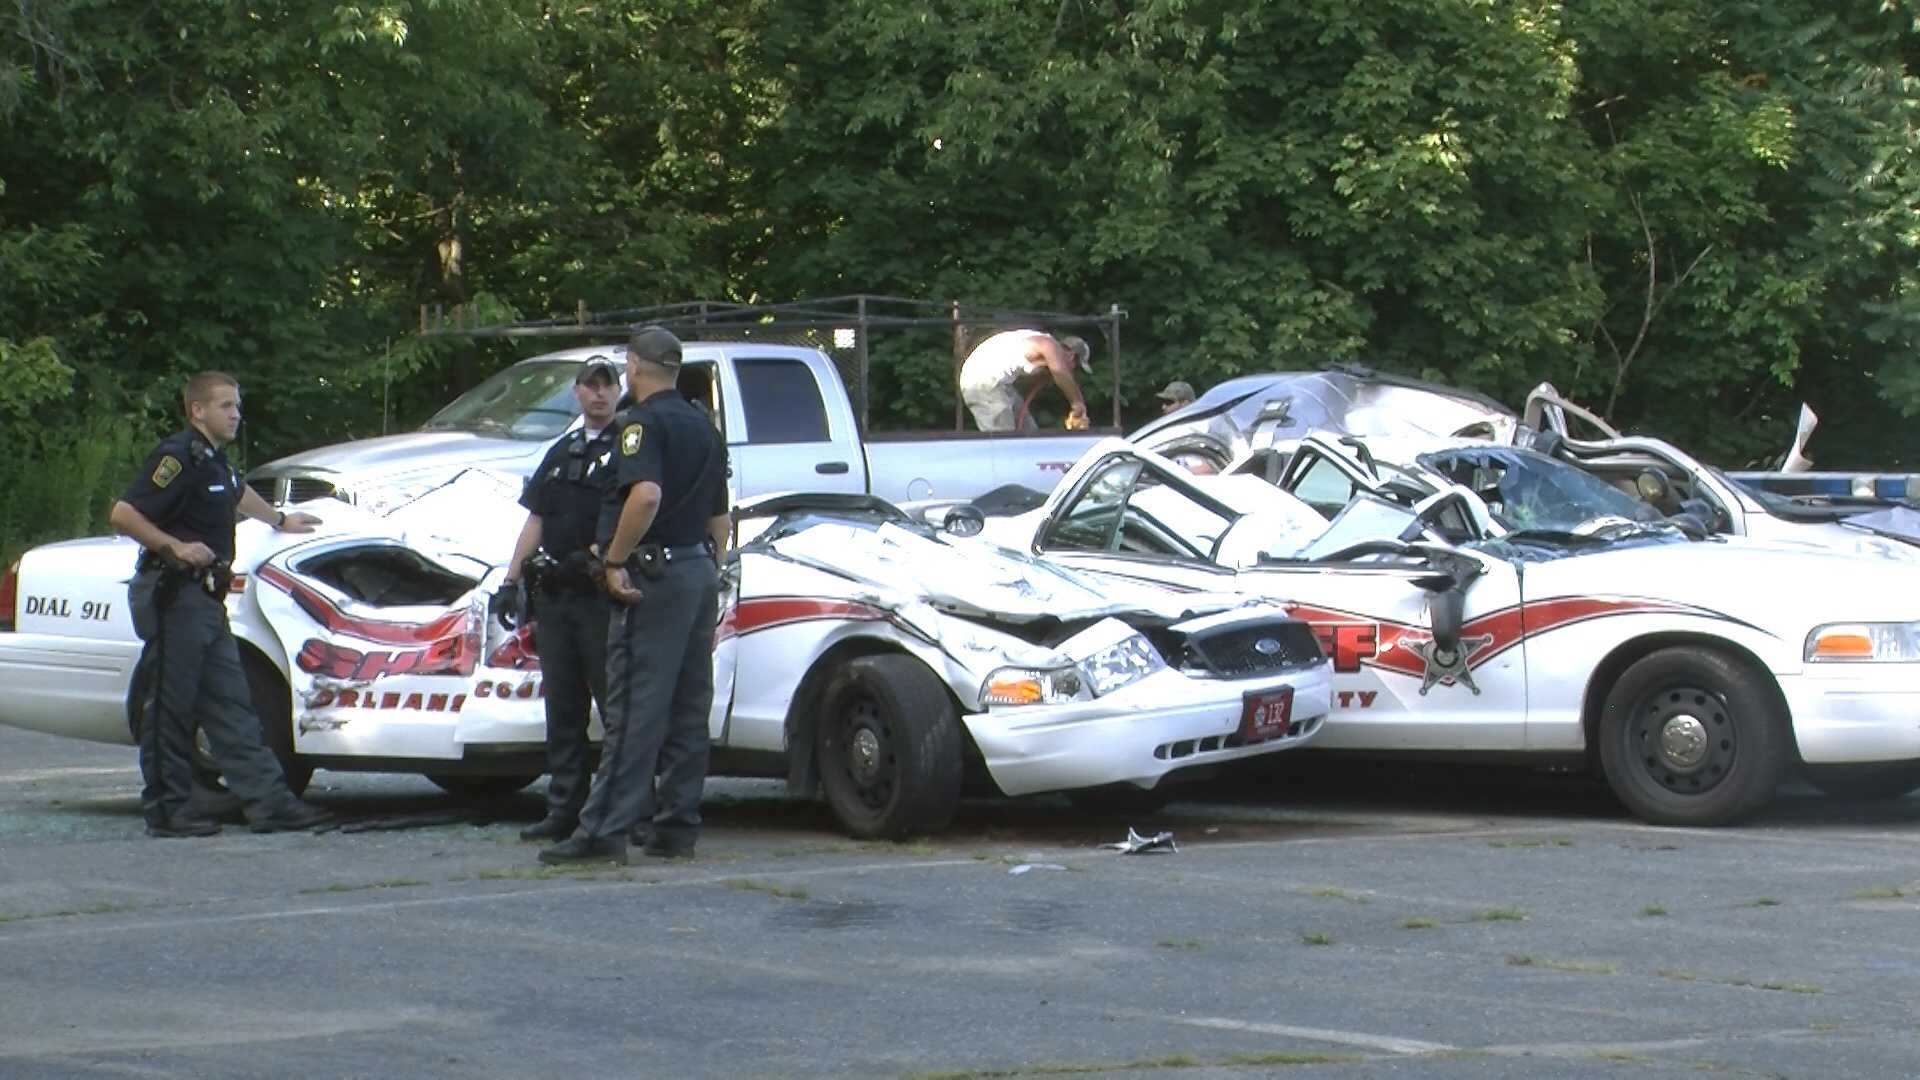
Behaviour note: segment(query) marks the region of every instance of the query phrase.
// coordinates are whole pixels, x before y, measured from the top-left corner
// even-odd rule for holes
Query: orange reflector
[[[1029,679],[1021,680],[996,680],[989,683],[986,689],[986,697],[996,703],[1020,705],[1032,704],[1041,700],[1041,689],[1037,681]]]
[[[244,593],[247,583],[248,575],[244,573],[236,573],[232,575],[229,588],[230,593],[237,594]]]
[[[1818,659],[1871,659],[1874,654],[1874,644],[1867,635],[1853,632],[1830,632],[1817,639],[1814,645],[1813,656]]]

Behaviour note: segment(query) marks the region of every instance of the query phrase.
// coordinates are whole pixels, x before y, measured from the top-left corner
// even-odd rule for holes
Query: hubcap
[[[1701,687],[1681,686],[1661,690],[1640,701],[1631,730],[1629,751],[1641,765],[1643,774],[1657,786],[1679,795],[1702,795],[1718,786],[1731,773],[1737,754],[1737,729],[1724,698]]]
[[[1662,756],[1672,768],[1693,770],[1706,758],[1708,750],[1706,727],[1698,717],[1683,713],[1668,718],[1662,727],[1660,741]]]
[[[881,747],[879,738],[870,728],[862,727],[854,732],[849,745],[850,769],[855,779],[863,785],[871,784],[877,776],[880,768]]]
[[[835,745],[830,760],[839,763],[834,768],[844,776],[851,797],[869,812],[884,811],[894,800],[895,776],[898,766],[891,742],[891,729],[884,712],[872,699],[863,695],[844,702],[840,719],[835,726]]]

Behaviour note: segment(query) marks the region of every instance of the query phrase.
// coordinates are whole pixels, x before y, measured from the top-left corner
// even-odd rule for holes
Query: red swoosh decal
[[[716,642],[762,630],[803,622],[827,619],[849,621],[882,621],[890,618],[890,613],[859,602],[821,598],[797,597],[765,597],[741,601],[724,615],[716,633]]]
[[[1461,633],[1462,639],[1488,638],[1469,653],[1466,666],[1470,671],[1529,638],[1536,637],[1556,629],[1597,618],[1638,613],[1676,613],[1725,618],[1709,610],[1671,602],[1638,598],[1565,597],[1528,602],[1484,614],[1464,623]],[[1406,646],[1431,640],[1430,629],[1342,610],[1291,604],[1289,613],[1312,624],[1363,624],[1377,626],[1377,652],[1361,662],[1417,678],[1426,674],[1425,660]]]

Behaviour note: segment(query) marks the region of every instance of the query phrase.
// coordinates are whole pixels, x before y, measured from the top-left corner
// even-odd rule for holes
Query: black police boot
[[[524,841],[549,840],[563,840],[572,835],[577,825],[576,819],[553,814],[549,814],[541,821],[519,832],[519,838]]]
[[[249,828],[253,833],[269,833],[310,830],[319,826],[334,823],[335,817],[331,812],[303,801],[297,801],[293,808],[263,819],[250,823]]]
[[[550,865],[563,865],[601,862],[622,865],[628,864],[628,845],[625,836],[589,837],[584,834],[578,834],[551,847],[541,850],[537,855],[539,862]]]
[[[214,836],[222,832],[222,825],[207,819],[191,817],[183,814],[167,819],[149,820],[146,825],[146,836],[156,838],[188,838]]]
[[[695,837],[687,833],[654,828],[647,840],[642,853],[648,857],[664,859],[692,859],[695,853]]]

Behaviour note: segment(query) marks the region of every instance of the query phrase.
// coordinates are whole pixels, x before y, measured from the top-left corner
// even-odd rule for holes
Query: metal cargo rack
[[[834,360],[850,390],[863,432],[870,429],[868,337],[873,330],[947,328],[953,341],[954,431],[964,430],[966,409],[957,392],[959,370],[976,339],[1004,329],[1029,328],[1050,331],[1098,329],[1107,346],[1104,361],[1110,368],[1111,428],[1121,429],[1121,323],[1127,313],[1115,302],[1104,313],[1086,314],[988,307],[951,300],[924,300],[869,294],[856,294],[811,300],[757,304],[703,300],[594,312],[580,301],[573,315],[488,325],[467,322],[464,306],[421,305],[420,334],[424,337],[507,338],[565,337],[612,341],[626,338],[635,325],[658,324],[690,340],[749,341],[805,345],[818,348]]]

